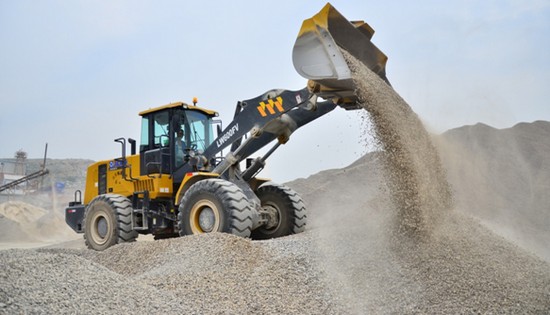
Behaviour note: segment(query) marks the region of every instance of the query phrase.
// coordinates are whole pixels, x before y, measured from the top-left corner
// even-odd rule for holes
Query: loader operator
[[[184,133],[182,129],[178,129],[176,134],[175,145],[176,165],[178,166],[183,164],[184,160],[186,146],[183,136],[184,138]]]

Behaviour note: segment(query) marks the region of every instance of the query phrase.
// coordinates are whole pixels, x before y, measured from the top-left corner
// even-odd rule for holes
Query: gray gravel
[[[351,306],[351,313],[358,314],[374,313],[395,314],[461,314],[465,313],[546,314],[550,313],[550,265],[492,233],[472,219],[457,213],[450,213],[433,232],[429,238],[413,239],[401,236],[393,237],[387,236],[388,216],[373,209],[347,208],[333,217],[333,223],[340,216],[339,226],[331,226],[327,221],[316,229],[318,236],[316,240],[326,275],[332,279],[333,289],[341,294],[345,305]],[[365,211],[364,216],[356,217],[359,210]]]
[[[140,310],[147,313],[158,313],[171,310],[166,304],[170,299],[151,299],[150,296],[163,296],[170,293],[161,291],[153,287],[140,283],[109,270],[105,267],[82,257],[81,253],[60,250],[56,251],[22,250],[12,249],[0,252],[0,262],[3,267],[0,273],[0,313],[9,314],[69,314],[82,313],[111,314],[115,311],[121,313],[131,313],[135,310]]]
[[[421,240],[381,238],[386,217],[373,208],[356,209],[350,206],[350,212],[364,211],[362,216],[347,216],[344,211],[337,226],[314,221],[311,229],[299,235],[261,242],[218,233],[174,239],[118,245],[103,252],[69,249],[7,250],[0,253],[0,313],[12,314],[137,313],[159,314],[168,312],[193,314],[331,314],[400,313],[477,313],[544,314],[550,312],[550,265],[491,233],[471,219],[457,214],[448,217],[429,239]],[[376,220],[362,221],[369,216]]]
[[[311,272],[314,265],[308,255],[306,238],[299,242],[288,240],[256,242],[230,235],[217,233],[201,236],[194,236],[151,242],[141,242],[119,245],[102,252],[63,249],[13,250],[0,251],[0,264],[5,267],[0,273],[0,312],[13,313],[111,313],[142,312],[150,314],[169,312],[192,314],[302,314],[306,313],[327,314],[338,314],[320,279],[320,272]]]

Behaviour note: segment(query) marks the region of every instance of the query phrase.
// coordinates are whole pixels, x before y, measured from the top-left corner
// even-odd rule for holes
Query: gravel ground
[[[421,241],[401,238],[396,239],[380,237],[385,227],[384,218],[376,209],[362,208],[364,216],[345,216],[338,225],[324,226],[322,222],[313,223],[314,227],[302,234],[268,241],[253,241],[225,234],[215,234],[119,245],[102,252],[79,249],[13,249],[0,252],[0,313],[11,314],[139,313],[158,314],[169,312],[191,314],[308,314],[423,313],[438,314],[461,313],[547,314],[550,310],[550,265],[491,233],[471,219],[457,214],[449,216],[430,238]],[[350,207],[349,211],[355,213],[359,210]]]
[[[462,314],[466,313],[499,314],[548,314],[550,310],[550,264],[524,251],[492,233],[469,217],[453,212],[440,221],[440,225],[430,236],[418,240],[401,235],[390,237],[391,216],[374,209],[355,208],[351,205],[338,214],[338,226],[330,225],[327,221],[317,228],[316,242],[322,261],[320,265],[333,289],[343,300],[342,304],[351,307],[349,314]],[[359,211],[364,211],[362,216],[358,216]]]
[[[261,242],[256,242],[226,234],[215,233],[207,235],[119,245],[102,252],[63,249],[21,250],[13,249],[0,252],[0,263],[7,267],[0,271],[0,312],[13,313],[113,313],[139,312],[154,314],[167,312],[193,314],[303,314],[307,313],[324,314],[339,314],[321,279],[321,272],[311,272],[315,265],[308,251],[310,242],[307,237]]]

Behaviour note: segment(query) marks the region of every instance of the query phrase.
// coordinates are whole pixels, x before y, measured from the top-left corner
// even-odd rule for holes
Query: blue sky
[[[231,120],[236,102],[254,97],[272,88],[301,89],[306,83],[294,70],[291,58],[292,47],[302,21],[319,11],[326,1],[233,1],[229,2],[181,1],[53,1],[0,0],[0,157],[10,157],[21,147],[32,157],[42,157],[45,142],[49,142],[49,157],[105,159],[119,155],[119,146],[112,140],[120,136],[139,138],[139,111],[174,101],[190,102],[195,95],[201,106],[218,110],[226,126]],[[332,1],[333,5],[350,20],[365,19],[376,31],[372,41],[390,57],[387,66],[388,77],[396,91],[408,102],[430,130],[436,133],[467,124],[482,122],[500,128],[510,127],[519,122],[550,119],[550,1]],[[294,133],[290,141],[268,160],[268,166],[262,175],[281,181],[304,177],[323,169],[346,166],[364,154],[361,116],[357,113],[338,110]]]

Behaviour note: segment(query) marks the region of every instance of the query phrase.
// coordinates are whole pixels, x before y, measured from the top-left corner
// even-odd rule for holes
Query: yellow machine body
[[[233,119],[223,128],[217,112],[196,106],[197,100],[193,98],[193,105],[177,102],[141,111],[141,141],[119,138],[114,140],[122,145],[120,157],[96,162],[88,167],[84,197],[77,191],[65,211],[66,223],[78,233],[83,233],[86,245],[94,250],[103,250],[118,243],[134,241],[141,234],[152,234],[157,239],[212,232],[224,232],[257,239],[267,239],[303,232],[307,221],[306,208],[300,196],[290,188],[257,177],[266,164],[266,160],[282,145],[289,141],[291,134],[303,126],[339,107],[349,110],[360,108],[354,81],[346,59],[348,54],[362,63],[389,84],[385,74],[386,57],[371,41],[374,30],[363,21],[349,21],[328,3],[323,9],[311,18],[304,20],[292,52],[293,63],[298,73],[308,80],[307,86],[297,91],[278,89],[270,90],[254,98],[237,102]],[[131,144],[131,153],[126,155],[127,143]],[[264,155],[254,158],[250,157],[257,152]],[[272,147],[261,153],[267,145]]]
[[[168,175],[158,176],[136,176],[132,174],[139,174],[140,166],[140,162],[139,155],[127,156],[128,167],[126,168],[127,176],[131,175],[136,180],[125,180],[122,175],[123,169],[116,168],[117,160],[107,160],[96,162],[88,167],[86,182],[86,187],[83,202],[87,204],[101,192],[117,194],[128,197],[132,196],[133,192],[148,190],[151,199],[162,198],[169,198],[174,195],[172,179]],[[105,175],[99,173],[101,168],[105,168]],[[104,189],[100,185],[105,185]]]

